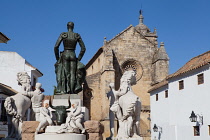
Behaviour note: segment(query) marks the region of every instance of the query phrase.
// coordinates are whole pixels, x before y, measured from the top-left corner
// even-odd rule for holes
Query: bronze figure
[[[57,83],[56,94],[74,94],[79,92],[83,89],[81,85],[85,79],[86,74],[85,65],[80,62],[86,50],[84,43],[81,37],[78,33],[74,33],[73,31],[74,27],[74,23],[72,22],[68,22],[67,25],[68,32],[63,32],[59,37],[56,43],[54,48],[55,56],[57,61],[55,65],[55,70]],[[77,59],[75,51],[77,43],[78,42],[81,48],[78,58]],[[59,56],[59,47],[61,43],[62,42],[63,42],[64,50],[62,53],[61,51]]]

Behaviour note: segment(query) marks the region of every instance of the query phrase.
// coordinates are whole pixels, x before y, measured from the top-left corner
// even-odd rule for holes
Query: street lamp
[[[162,127],[158,126],[155,124],[154,125],[153,130],[154,132],[158,132],[158,138],[161,139],[162,131]],[[155,136],[154,140],[157,140]]]
[[[154,132],[158,132],[158,128],[155,123],[153,129]]]
[[[153,130],[154,132],[158,132],[162,133],[162,127],[158,126],[155,124],[154,125]]]
[[[191,116],[189,118],[191,122],[198,122],[199,124],[203,124],[203,116],[198,114],[195,114],[194,111],[192,111]],[[198,121],[198,119],[199,119],[199,120]]]
[[[195,111],[192,111],[191,116],[189,118],[191,122],[197,122],[197,117],[194,112]]]

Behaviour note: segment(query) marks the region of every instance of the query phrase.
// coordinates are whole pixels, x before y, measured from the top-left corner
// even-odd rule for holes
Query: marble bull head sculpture
[[[57,125],[60,125],[66,122],[67,112],[65,111],[71,107],[70,98],[69,96],[68,101],[68,106],[64,106],[62,105],[58,106],[54,106],[52,105],[52,101],[50,100],[52,100],[50,97],[49,105],[51,108],[55,110],[56,119]]]

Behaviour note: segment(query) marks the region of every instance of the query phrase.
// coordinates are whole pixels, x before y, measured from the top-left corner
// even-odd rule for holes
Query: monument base
[[[122,140],[143,140],[142,136],[141,138],[129,138],[119,139]]]
[[[61,128],[61,126],[47,126],[45,130],[45,133],[54,133],[58,132]],[[66,130],[66,133],[78,133],[76,134],[80,133],[79,129],[74,129],[72,130]]]
[[[117,137],[111,139],[114,140],[143,140],[143,137],[137,136],[133,136],[135,137],[123,138],[122,137],[118,138],[120,137],[116,138]]]
[[[0,140],[17,140],[17,138],[3,138]]]
[[[67,133],[58,134],[56,133],[45,133],[41,134],[36,134],[35,136],[35,140],[86,140],[86,136],[83,134]]]
[[[143,140],[143,138],[141,137],[139,138],[116,138],[112,140]]]

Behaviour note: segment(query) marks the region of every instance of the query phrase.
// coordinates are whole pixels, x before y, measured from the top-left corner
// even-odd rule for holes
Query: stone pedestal
[[[88,140],[103,140],[102,134],[104,130],[103,126],[99,121],[89,120],[91,121],[86,121],[84,124],[86,131],[88,134]]]
[[[81,95],[75,94],[64,94],[60,95],[54,95],[53,104],[53,105],[58,106],[59,105],[63,105],[68,106],[68,99],[70,96],[70,102],[72,103],[77,101],[78,103],[79,101],[79,106],[83,106],[83,101]]]
[[[84,116],[84,121],[90,120],[89,119],[89,110],[85,107],[83,107],[83,101],[79,98],[81,98],[81,96],[76,94],[64,94],[62,95],[54,95],[54,100],[53,98],[52,105],[55,106],[68,106],[68,99],[70,96],[70,100],[71,104],[76,103],[74,102],[79,102],[79,106],[82,108],[82,112]],[[49,106],[49,110],[52,111],[53,115],[53,119],[54,121],[56,117],[55,116],[55,110],[50,107]],[[67,111],[67,113],[71,112],[69,111],[70,109],[65,110]]]
[[[18,140],[15,138],[3,138],[0,140]]]
[[[62,127],[58,126],[47,126],[45,130],[45,133],[55,133]]]
[[[54,133],[58,132],[59,129],[60,131],[61,127],[62,126],[47,126],[45,130],[45,133]],[[66,133],[80,133],[80,130],[78,129],[74,129],[74,132],[71,131],[73,130],[66,130]]]
[[[24,121],[22,125],[22,140],[34,140],[35,133],[37,126],[38,128],[39,122],[38,121]]]
[[[35,137],[35,139],[33,140],[86,140],[86,135],[82,134],[70,133],[68,132],[60,134],[55,133],[62,127],[58,126],[47,126],[45,130],[45,133],[40,134],[36,134]]]
[[[35,135],[35,140],[86,140],[86,136],[82,134],[66,133],[61,134],[51,133],[42,133],[44,134],[39,134]]]
[[[126,138],[116,139],[116,138],[113,140],[143,140],[143,138],[141,137],[137,137],[139,138]]]

